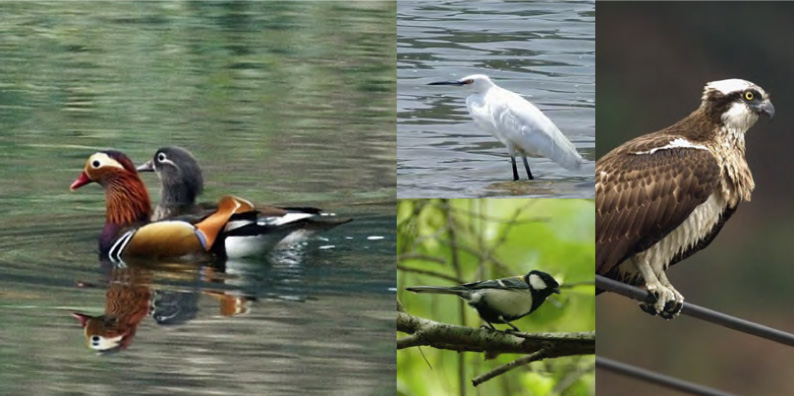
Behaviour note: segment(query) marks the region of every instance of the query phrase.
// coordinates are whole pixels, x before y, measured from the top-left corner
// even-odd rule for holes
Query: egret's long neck
[[[477,92],[480,93],[485,93],[492,89],[499,89],[499,87],[492,82],[490,81],[482,81],[477,88]]]

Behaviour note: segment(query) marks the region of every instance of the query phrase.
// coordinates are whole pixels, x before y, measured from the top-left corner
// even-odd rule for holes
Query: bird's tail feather
[[[414,287],[409,287],[404,290],[406,290],[417,293],[425,293],[446,294],[461,295],[467,291],[454,287],[428,286],[416,286]]]
[[[550,158],[567,169],[572,170],[577,170],[581,169],[583,163],[583,159],[576,149],[572,142],[571,142],[564,137],[562,137],[563,141],[557,142],[557,144],[549,155],[546,155]]]

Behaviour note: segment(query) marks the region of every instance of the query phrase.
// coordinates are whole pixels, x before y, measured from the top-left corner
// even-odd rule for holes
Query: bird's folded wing
[[[704,148],[690,148],[682,147],[653,150],[653,147],[662,147],[659,142],[638,141],[634,144],[630,142],[602,157],[596,164],[596,273],[603,275],[632,255],[647,249],[684,222],[696,207],[704,202],[719,186],[720,170],[716,159],[712,153]]]
[[[194,226],[186,222],[180,221],[163,221],[150,223],[136,230],[122,248],[124,256],[157,257],[179,257],[204,250],[200,239],[196,234],[196,230]]]
[[[536,107],[516,94],[503,92],[504,95],[512,94],[511,106],[502,106],[492,105],[491,112],[500,129],[506,138],[532,155],[539,155],[549,158],[570,169],[579,168],[581,160],[574,146],[551,120]]]
[[[489,280],[464,284],[459,286],[470,290],[491,289],[528,289],[529,287],[520,276],[514,277],[493,280]]]

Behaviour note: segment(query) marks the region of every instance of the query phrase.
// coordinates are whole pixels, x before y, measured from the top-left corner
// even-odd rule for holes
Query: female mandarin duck
[[[168,218],[185,217],[206,214],[213,206],[196,204],[196,198],[203,190],[203,178],[201,170],[196,160],[190,152],[183,148],[173,146],[159,149],[150,160],[137,168],[138,172],[156,172],[161,182],[160,199],[152,219],[157,220]],[[232,230],[227,229],[225,243],[229,257],[245,255],[252,255],[261,253],[263,247],[271,248],[276,244],[287,244],[306,237],[316,231],[330,228],[353,220],[349,218],[340,218],[331,213],[324,212],[320,209],[308,207],[283,207],[259,206],[260,215],[257,223],[261,226],[268,225],[275,226],[298,221],[302,222],[302,227],[286,237],[274,238],[253,233],[243,227]]]
[[[150,222],[151,205],[146,188],[139,177],[131,160],[121,152],[109,150],[95,153],[89,157],[82,173],[69,187],[74,190],[94,181],[104,187],[106,194],[106,221],[99,240],[100,256],[118,262],[133,258],[140,258],[161,260],[168,259],[186,259],[209,258],[213,255],[224,257],[241,252],[228,250],[226,244],[229,233],[243,231],[250,235],[269,235],[280,239],[304,224],[299,220],[276,225],[260,225],[258,219],[262,214],[256,210],[251,203],[238,197],[226,196],[221,199],[216,210],[195,223],[179,220],[169,220]]]

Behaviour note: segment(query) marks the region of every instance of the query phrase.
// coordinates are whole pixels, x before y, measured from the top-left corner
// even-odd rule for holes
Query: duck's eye
[[[91,164],[93,168],[99,168],[101,164],[102,163],[98,160],[93,160]]]
[[[159,153],[157,156],[157,160],[160,162],[162,162],[166,160],[166,155],[163,153]]]
[[[744,96],[747,101],[750,101],[754,99],[755,98],[755,94],[751,91],[746,91],[748,92],[745,92]]]

